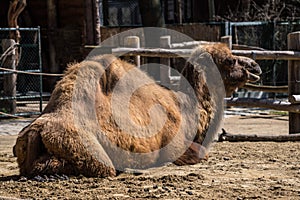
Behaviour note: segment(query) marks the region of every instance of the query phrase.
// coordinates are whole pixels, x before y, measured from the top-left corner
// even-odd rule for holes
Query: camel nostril
[[[258,75],[262,74],[262,71],[258,63],[257,63],[253,60],[247,57],[245,57],[241,56],[239,62],[240,65],[242,66],[251,73]]]
[[[256,65],[252,65],[251,67],[246,67],[247,70],[251,73],[256,74],[254,75],[258,75],[262,74],[262,71],[259,65],[258,64],[254,64]]]
[[[262,73],[262,71],[259,65],[258,64],[252,69],[254,69],[252,73],[256,74],[257,75],[263,74]]]

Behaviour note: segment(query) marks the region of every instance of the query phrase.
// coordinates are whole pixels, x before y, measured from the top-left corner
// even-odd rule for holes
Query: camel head
[[[214,44],[212,45],[205,45],[203,48],[209,53],[210,53],[213,59],[219,70],[223,80],[226,92],[226,96],[232,96],[233,92],[237,90],[237,88],[242,87],[245,83],[250,82],[255,82],[260,79],[259,75],[261,74],[261,69],[259,65],[252,59],[247,57],[239,56],[232,55],[230,49],[224,44]]]

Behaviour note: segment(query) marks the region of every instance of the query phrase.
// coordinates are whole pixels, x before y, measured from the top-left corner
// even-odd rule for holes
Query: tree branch
[[[26,6],[26,0],[14,0],[10,2],[10,4],[8,12],[8,26],[11,28],[18,28],[18,18],[19,16]],[[20,38],[20,34],[18,30],[14,31],[11,31],[10,34],[10,39],[13,39],[17,42],[15,43],[19,43],[21,36]]]

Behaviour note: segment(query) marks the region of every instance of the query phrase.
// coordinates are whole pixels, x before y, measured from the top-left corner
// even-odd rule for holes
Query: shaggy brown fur
[[[14,153],[17,157],[21,175],[32,176],[40,174],[82,174],[86,176],[116,176],[116,170],[126,167],[135,168],[145,168],[176,160],[174,163],[179,165],[194,164],[205,158],[208,154],[201,145],[210,123],[214,116],[215,108],[213,93],[208,88],[207,84],[208,77],[203,69],[195,67],[194,63],[203,53],[210,54],[217,65],[222,76],[227,94],[231,94],[235,89],[249,81],[253,81],[259,78],[252,73],[260,74],[259,66],[251,59],[233,56],[228,48],[223,45],[208,45],[200,47],[196,50],[183,70],[183,74],[192,87],[196,95],[197,103],[185,93],[176,93],[157,84],[145,74],[130,64],[120,60],[111,55],[105,55],[75,64],[69,67],[64,76],[57,84],[48,103],[41,116],[20,132],[14,147]],[[132,153],[143,154],[142,159],[138,159]],[[132,92],[129,99],[127,92],[132,88]],[[191,108],[183,105],[197,105]],[[119,149],[123,150],[121,155]],[[144,84],[141,88],[139,84]]]

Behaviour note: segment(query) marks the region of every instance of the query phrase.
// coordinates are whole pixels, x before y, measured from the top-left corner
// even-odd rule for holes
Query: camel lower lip
[[[255,82],[259,80],[260,80],[260,76],[256,75],[257,74],[250,73],[249,76],[249,82]]]

